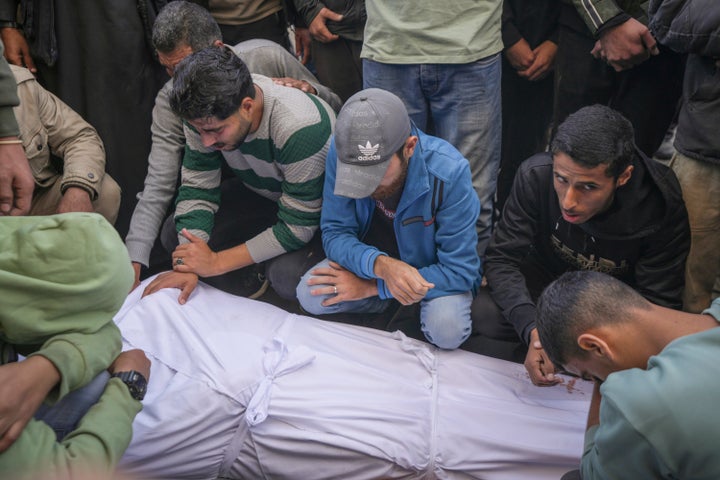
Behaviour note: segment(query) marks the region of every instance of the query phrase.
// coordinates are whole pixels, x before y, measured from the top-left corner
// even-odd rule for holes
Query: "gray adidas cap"
[[[337,154],[337,169],[334,191],[335,195],[359,199],[370,196],[377,188],[385,174],[392,156],[404,143],[411,133],[410,119],[403,103],[396,95],[382,89],[370,88],[359,92],[348,99],[338,115],[335,128],[335,143]]]

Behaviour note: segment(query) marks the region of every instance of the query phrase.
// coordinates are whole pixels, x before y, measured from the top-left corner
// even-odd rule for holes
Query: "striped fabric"
[[[604,24],[618,15],[625,13],[645,24],[647,23],[647,0],[566,0],[567,3],[572,3],[575,7],[589,29],[594,36],[598,35],[598,31]]]
[[[253,75],[254,82],[262,90],[264,99],[263,116],[257,131],[249,135],[239,149],[228,152],[218,152],[203,146],[199,134],[186,123],[185,130],[187,142],[182,169],[182,182],[177,200],[175,220],[178,233],[184,228],[207,241],[214,224],[214,215],[220,205],[220,186],[222,161],[226,162],[247,187],[260,195],[277,202],[279,209],[276,223],[245,243],[254,262],[259,262],[302,247],[310,240],[319,226],[325,161],[335,121],[335,115],[330,106],[318,98],[296,89],[276,85],[267,77]],[[185,238],[179,235],[181,243],[186,243]]]

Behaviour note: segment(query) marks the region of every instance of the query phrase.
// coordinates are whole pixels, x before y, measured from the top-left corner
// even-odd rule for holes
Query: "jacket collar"
[[[397,209],[398,214],[411,205],[420,197],[430,191],[430,183],[429,174],[425,160],[426,153],[424,149],[423,141],[426,135],[417,128],[413,122],[410,134],[418,136],[418,141],[413,154],[409,161],[408,171],[403,191]]]

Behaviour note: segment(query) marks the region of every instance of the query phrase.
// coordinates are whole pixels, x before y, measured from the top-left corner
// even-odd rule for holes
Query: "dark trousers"
[[[552,117],[553,101],[553,77],[552,73],[540,81],[532,82],[522,78],[503,56],[502,67],[502,139],[501,164],[498,176],[495,208],[500,212],[509,195],[517,169],[522,162],[537,152],[544,151],[547,143],[547,134]]]
[[[363,85],[362,64],[360,57],[360,52],[362,48],[362,42],[339,38],[338,40],[328,43],[319,42],[313,39],[311,45],[313,62],[317,73],[317,77],[320,82],[334,91],[341,99],[343,103],[351,96],[362,89]]]
[[[214,251],[220,251],[240,245],[273,225],[277,220],[278,205],[273,201],[259,195],[246,188],[238,178],[231,178],[222,182],[221,189],[221,205],[215,216],[215,221],[208,246]],[[302,248],[265,261],[265,275],[272,287],[279,296],[287,300],[296,299],[295,291],[301,277],[306,271],[325,257],[318,230],[314,238]],[[203,278],[204,282],[231,294],[246,294],[238,290],[239,278],[246,274],[242,268],[219,276]],[[161,234],[162,244],[168,252],[172,252],[179,244],[173,214],[165,222]]]
[[[600,60],[596,60],[590,53],[595,43],[594,39],[571,29],[561,26],[556,61],[556,75],[554,121],[555,128],[570,114],[585,106],[596,104],[606,105],[622,113],[634,126],[636,144],[646,155],[651,156],[657,151],[674,116],[677,102],[681,94],[684,68],[684,57],[660,45],[660,54],[628,70],[617,72]]]
[[[508,341],[518,341],[521,332],[517,332],[514,326],[510,324],[506,318],[507,312],[503,312],[492,297],[492,284],[487,287],[480,288],[471,306],[471,316],[474,320],[473,326],[479,335],[497,340]],[[530,256],[520,265],[520,270],[525,280],[525,285],[533,301],[537,300],[544,288],[556,278],[541,265],[537,260]]]
[[[64,437],[76,429],[78,424],[92,406],[97,403],[103,393],[110,376],[107,371],[103,371],[86,385],[70,392],[54,405],[50,406],[43,402],[34,415],[34,419],[42,421],[52,428],[56,435],[57,440],[61,441]]]

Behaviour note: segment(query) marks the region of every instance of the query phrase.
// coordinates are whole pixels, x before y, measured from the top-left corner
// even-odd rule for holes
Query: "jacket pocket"
[[[29,136],[29,140],[23,139],[23,146],[37,186],[45,187],[51,184],[54,180],[58,173],[51,163],[51,157],[47,141],[47,135],[45,131],[41,131]]]

